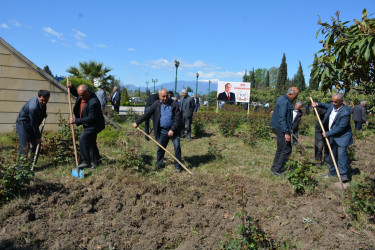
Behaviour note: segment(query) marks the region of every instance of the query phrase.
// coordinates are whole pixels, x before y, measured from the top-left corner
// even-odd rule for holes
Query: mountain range
[[[189,87],[195,92],[196,85],[196,81],[185,81],[181,80],[177,82],[177,93],[181,93],[182,90],[187,88]],[[206,81],[198,81],[198,94],[206,94],[208,93],[209,83]],[[156,85],[155,86],[155,90],[159,90],[162,88],[167,88],[165,89],[174,91],[175,87],[175,82],[169,82],[167,83],[163,83]],[[143,86],[138,86],[131,84],[129,85],[122,85],[122,87],[126,87],[127,89],[132,91],[136,91],[140,88],[141,92],[145,92],[147,87]],[[218,82],[216,81],[212,81],[210,85],[210,91],[217,91],[217,86]],[[148,85],[150,90],[152,92],[154,91],[154,87],[152,83]]]

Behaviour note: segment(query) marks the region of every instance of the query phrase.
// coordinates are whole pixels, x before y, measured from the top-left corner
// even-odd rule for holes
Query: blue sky
[[[145,86],[147,81],[152,84],[151,79],[158,79],[158,83],[173,82],[175,77],[174,59],[179,59],[178,80],[195,81],[197,71],[200,75],[199,80],[241,81],[245,69],[279,67],[283,53],[285,52],[288,66],[288,74],[291,79],[297,71],[300,60],[308,83],[310,70],[308,66],[313,62],[313,54],[319,50],[320,46],[315,36],[318,27],[317,22],[319,14],[324,22],[329,20],[338,9],[342,20],[360,19],[362,9],[367,8],[370,13],[375,13],[375,1],[335,1],[241,1],[237,0],[225,1],[191,0],[165,1],[161,0],[103,1],[60,1],[0,0],[0,36],[42,69],[47,64],[54,74],[65,76],[67,68],[81,61],[96,60],[113,69],[111,73],[125,85],[130,84]]]

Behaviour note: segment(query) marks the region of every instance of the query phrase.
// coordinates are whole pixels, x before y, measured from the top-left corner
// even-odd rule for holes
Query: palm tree
[[[78,62],[79,66],[80,67],[72,66],[68,69],[67,68],[67,72],[76,77],[85,79],[93,83],[94,83],[94,79],[98,79],[101,83],[102,82],[108,81],[107,74],[113,69],[106,67],[104,67],[104,64],[100,62],[92,61],[88,61],[90,62]]]

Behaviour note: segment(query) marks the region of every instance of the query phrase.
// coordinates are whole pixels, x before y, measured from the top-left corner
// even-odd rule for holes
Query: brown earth
[[[375,233],[367,231],[358,232],[351,226],[349,218],[345,215],[339,192],[326,192],[308,196],[295,197],[290,186],[271,180],[266,184],[250,177],[234,176],[220,179],[204,174],[199,174],[191,177],[186,173],[178,175],[172,173],[164,183],[153,182],[150,178],[136,178],[128,171],[124,171],[120,177],[116,171],[108,168],[104,170],[100,176],[93,177],[89,180],[63,180],[54,184],[36,179],[28,189],[29,199],[20,199],[6,206],[1,213],[0,248],[49,249],[164,249],[168,248],[189,249],[217,249],[225,234],[234,232],[239,220],[233,216],[240,209],[237,202],[240,198],[237,192],[240,186],[244,186],[245,196],[249,198],[246,209],[252,217],[260,220],[262,226],[277,240],[288,239],[291,245],[298,248],[313,248],[368,249],[375,246]]]
[[[240,199],[239,190],[243,186],[245,197],[249,198],[245,209],[252,218],[259,220],[261,226],[275,241],[283,242],[291,248],[306,249],[375,249],[375,227],[371,224],[360,224],[353,222],[351,216],[347,214],[346,194],[333,187],[336,180],[319,179],[319,185],[315,192],[301,196],[295,196],[292,186],[283,178],[274,177],[269,172],[269,166],[250,165],[246,164],[246,168],[255,175],[239,174],[231,174],[220,176],[210,173],[197,173],[191,178],[187,173],[175,174],[168,169],[163,172],[144,176],[135,172],[107,166],[97,170],[88,178],[75,180],[68,175],[58,178],[36,173],[35,179],[25,191],[27,194],[3,207],[0,211],[0,249],[165,249],[169,248],[186,249],[218,249],[226,236],[235,233],[240,220],[235,215],[241,208],[238,203]],[[356,141],[356,160],[351,163],[357,175],[365,173],[374,178],[375,170],[373,152],[375,136]],[[312,142],[312,137],[301,137],[301,141],[307,148]],[[171,160],[167,168],[172,168]],[[252,168],[264,169],[251,171]]]

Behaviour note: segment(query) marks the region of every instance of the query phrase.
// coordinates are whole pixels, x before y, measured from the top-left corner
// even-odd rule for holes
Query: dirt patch
[[[58,183],[50,183],[36,179],[29,188],[29,195],[27,199],[18,199],[2,209],[0,221],[0,248],[53,249],[98,249],[102,248],[117,249],[156,249],[160,248],[197,249],[217,248],[226,233],[234,233],[239,221],[234,215],[240,208],[238,204],[238,187],[244,186],[245,194],[249,199],[246,209],[253,218],[259,219],[264,230],[268,231],[276,240],[286,239],[296,246],[314,248],[368,248],[375,245],[375,237],[364,232],[357,234],[350,230],[350,221],[343,211],[342,204],[335,193],[324,192],[311,196],[294,197],[292,189],[287,182],[270,178],[268,183],[260,183],[259,179],[244,176],[216,177],[206,174],[198,174],[191,178],[186,173],[170,175],[165,182],[155,182],[152,177],[139,177],[126,170],[117,178],[108,179],[104,176],[115,175],[115,170],[103,169],[103,174],[94,177],[90,180],[77,180],[65,179]]]

